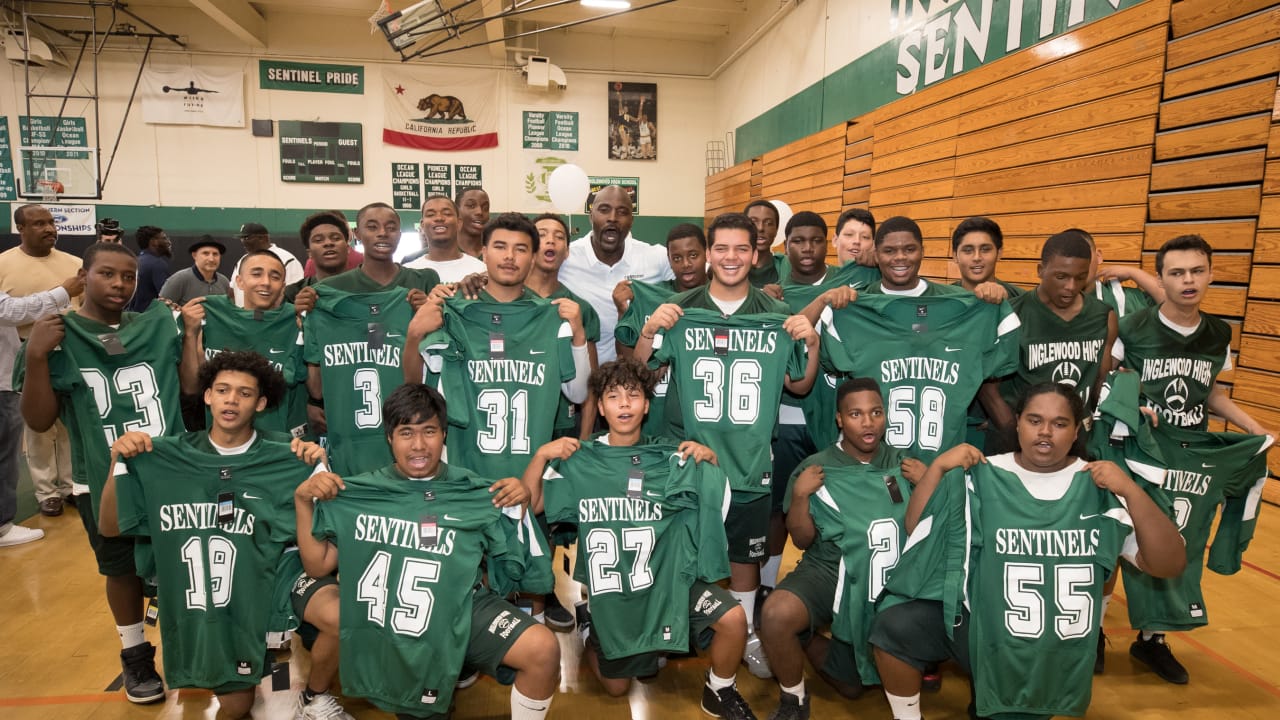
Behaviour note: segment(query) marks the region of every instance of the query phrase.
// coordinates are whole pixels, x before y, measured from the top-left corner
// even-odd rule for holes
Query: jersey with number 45
[[[965,438],[967,410],[985,379],[1009,374],[1017,370],[1019,320],[1006,301],[994,306],[964,292],[913,297],[865,292],[843,310],[823,312],[824,334],[821,350],[825,365],[856,377],[870,377],[880,382],[887,417],[886,442],[927,463]]]
[[[786,378],[801,379],[804,373],[803,343],[793,339],[782,327],[787,317],[779,312],[725,316],[718,312],[689,306],[671,329],[655,334],[650,367],[670,364],[672,382],[679,397],[679,411],[687,436],[714,449],[736,495],[757,496],[771,493],[771,440],[777,420],[779,404]]]
[[[144,313],[123,313],[119,327],[108,326],[72,311],[64,316],[65,337],[48,358],[51,383],[59,398],[59,416],[68,429],[72,444],[74,482],[88,487],[92,498],[90,507],[96,518],[100,493],[109,470],[110,446],[126,432],[139,431],[155,437],[180,433],[184,430],[181,417],[177,368],[182,345],[173,314],[164,303],[155,303]],[[25,374],[25,354],[20,354],[15,365],[14,388],[20,391]]]
[[[342,477],[372,470],[390,463],[392,459],[383,429],[382,404],[385,397],[403,382],[401,359],[408,324],[413,314],[405,288],[395,288],[381,292],[350,294],[321,283],[315,287],[317,298],[315,309],[307,314],[304,324],[304,359],[307,364],[320,366],[324,397],[331,468]]]

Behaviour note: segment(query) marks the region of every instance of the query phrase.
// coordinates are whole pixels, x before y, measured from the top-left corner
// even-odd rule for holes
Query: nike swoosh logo
[[[246,492],[242,493],[242,497],[247,500],[256,500],[261,498],[257,496],[252,496]]]
[[[541,355],[545,354],[546,351],[529,350],[529,354],[532,355]]]
[[[285,352],[285,350],[275,349],[276,348],[272,348],[268,350],[270,354],[281,354]]]
[[[661,493],[660,493],[653,491],[646,491],[646,495],[650,497],[661,497]]]
[[[958,347],[954,348],[949,346],[944,346],[944,350],[947,352],[954,352],[959,351],[963,349]]]
[[[401,334],[387,333],[386,336],[388,338],[399,338],[404,336]]]
[[[460,522],[461,519],[452,516],[448,514],[443,515],[443,519],[449,521]]]
[[[1215,467],[1215,465],[1204,463],[1202,463],[1202,468],[1211,468]]]
[[[1083,521],[1083,520],[1087,520],[1099,516],[1096,512],[1095,514],[1080,514],[1079,519]]]

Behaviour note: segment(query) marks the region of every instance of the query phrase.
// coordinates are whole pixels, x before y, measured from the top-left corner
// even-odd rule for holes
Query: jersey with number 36
[[[679,397],[679,411],[687,437],[714,449],[735,493],[756,497],[771,492],[771,482],[787,480],[771,478],[771,439],[776,424],[780,399],[787,376],[800,380],[805,373],[804,344],[795,340],[782,328],[787,316],[779,313],[744,314],[725,317],[719,312],[687,306],[672,329],[655,334],[650,367],[670,364],[672,382]]]

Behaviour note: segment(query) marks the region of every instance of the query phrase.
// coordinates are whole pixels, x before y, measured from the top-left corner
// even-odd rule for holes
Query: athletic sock
[[[1108,608],[1112,598],[1112,594],[1105,594],[1102,598],[1100,618],[1104,620]]]
[[[749,635],[754,632],[754,624],[755,606],[757,594],[757,587],[747,591],[741,591],[729,590],[729,592],[739,603],[742,607],[746,615],[747,630]]]
[[[732,676],[726,679],[718,677],[714,671],[709,671],[706,684],[714,691],[718,691],[722,689],[734,686],[736,678]]]
[[[805,696],[805,684],[803,678],[793,687],[781,686],[782,692],[793,696],[803,700]]]
[[[894,695],[886,691],[885,694],[895,720],[922,720],[920,709],[920,696],[918,693],[912,696],[906,697]]]
[[[1141,633],[1141,637],[1143,641],[1150,641],[1158,636],[1162,636],[1164,634],[1159,632],[1147,631],[1143,630]]]
[[[776,587],[782,557],[781,553],[776,555],[771,555],[762,567],[761,574],[761,584],[771,588]]]
[[[542,720],[546,717],[552,698],[537,700],[524,696],[513,684],[510,695],[511,720]]]
[[[116,626],[122,645],[122,649],[127,649],[147,643],[145,638],[143,621],[134,624],[125,626]]]

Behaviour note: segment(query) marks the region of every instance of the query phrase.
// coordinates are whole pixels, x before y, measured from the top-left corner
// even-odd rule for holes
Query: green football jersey
[[[1085,295],[1091,295],[1117,313],[1117,317],[1121,319],[1139,311],[1156,305],[1154,299],[1144,291],[1138,288],[1123,285],[1119,280],[1113,279],[1105,283],[1095,283],[1092,291],[1085,291]]]
[[[285,377],[286,393],[279,406],[255,416],[255,426],[261,429],[288,433],[301,438],[306,432],[307,417],[306,408],[307,392],[305,386],[307,371],[303,356],[303,336],[297,324],[294,307],[287,303],[269,311],[253,311],[238,307],[225,295],[206,298],[202,337],[205,358],[209,359],[224,350],[251,350],[265,357]]]
[[[875,615],[875,604],[889,575],[898,562],[906,537],[903,529],[906,506],[912,487],[901,475],[902,451],[883,444],[870,464],[859,462],[834,445],[806,460],[820,463],[824,469],[824,484],[810,499],[809,508],[818,534],[806,555],[820,542],[835,547],[839,567],[831,634],[852,647],[859,675],[864,686],[881,683],[868,641]]]
[[[597,343],[601,338],[600,317],[592,305],[570,291],[565,286],[561,285],[546,298],[549,300],[564,298],[574,301],[579,305],[585,334],[587,342],[591,344]],[[577,427],[579,407],[571,402],[562,394],[560,398],[555,424],[556,437],[569,434]]]
[[[1113,353],[1127,367],[1138,373],[1141,379],[1144,404],[1158,412],[1163,422],[1190,429],[1205,430],[1208,420],[1207,401],[1222,370],[1230,367],[1229,347],[1232,331],[1226,322],[1201,312],[1199,325],[1193,333],[1185,336],[1167,325],[1163,320],[1158,307],[1151,307],[1128,316],[1120,322],[1119,335]]]
[[[729,497],[726,475],[713,464],[680,461],[675,442],[652,442],[632,447],[612,447],[599,439],[586,443],[568,459],[553,464],[546,470],[544,505],[548,522],[574,522],[578,538],[574,578],[588,586],[592,613],[592,629],[606,658],[614,659],[654,651],[684,652],[689,647],[688,596],[696,578],[712,583],[729,575],[727,543],[723,523]]]
[[[115,473],[121,533],[150,537],[159,589],[159,608],[166,683],[171,687],[215,688],[229,684],[256,685],[261,677],[272,606],[262,601],[272,596],[285,543],[295,538],[294,489],[314,471],[292,453],[288,444],[258,438],[245,453],[225,456],[214,451],[203,431],[153,440],[153,450],[128,459]]]
[[[832,373],[823,369],[810,392],[801,398],[783,390],[782,405],[800,408],[815,447],[825,447],[837,439],[838,431],[834,423],[836,408],[836,390],[843,377],[843,373]],[[829,266],[825,277],[818,284],[801,284],[792,282],[789,274],[781,284],[784,295],[783,299],[793,313],[799,313],[825,291],[840,286],[848,286],[860,292],[879,282],[880,276],[877,270],[852,263],[839,267]]]
[[[396,276],[386,285],[380,285],[364,272],[361,265],[352,269],[320,281],[317,285],[326,285],[334,289],[355,294],[376,293],[398,288],[409,290],[417,289],[428,293],[440,282],[439,277],[435,270],[427,268],[417,269],[399,266]]]
[[[89,487],[91,511],[97,516],[100,493],[110,467],[110,446],[125,432],[140,431],[156,437],[184,432],[179,399],[178,361],[181,355],[181,341],[172,311],[162,303],[154,303],[145,313],[123,313],[119,327],[105,325],[72,311],[64,316],[65,337],[48,357],[51,384],[59,400],[59,414],[71,437],[73,482]],[[25,375],[25,352],[17,357],[14,370],[14,389],[21,392]]]
[[[1014,298],[1010,303],[1021,322],[1018,370],[1001,384],[1001,394],[1012,407],[1027,388],[1038,383],[1056,382],[1073,386],[1088,406],[1093,389],[1101,372],[1110,308],[1088,295],[1082,296],[1083,305],[1078,315],[1069,321],[1064,320],[1042,302],[1035,290]]]
[[[805,367],[802,342],[798,342],[782,329],[786,314],[741,312],[727,317],[718,312],[690,306],[670,330],[655,335],[650,366],[670,365],[673,391],[669,390],[668,419],[672,416],[671,398],[678,396],[678,411],[682,420],[676,431],[713,449],[729,477],[733,492],[751,498],[772,492],[772,455],[770,445],[777,419],[780,398],[786,378],[803,378]]]
[[[324,394],[330,464],[334,472],[344,477],[387,465],[392,461],[382,422],[383,399],[403,383],[402,358],[405,332],[414,312],[406,299],[407,292],[401,288],[375,293],[348,294],[322,283],[316,286],[317,296],[316,309],[307,314],[304,324],[304,358],[307,364],[320,366]]]
[[[984,302],[966,291],[953,289],[916,297],[867,292],[843,310],[824,312],[822,354],[826,367],[858,377],[876,378],[883,392],[887,417],[886,442],[927,463],[965,439],[967,410],[984,379],[1011,374],[1017,367],[1019,321],[1007,302],[996,305]],[[930,288],[952,288],[931,283]]]
[[[487,487],[492,483],[465,470],[443,466],[432,480],[410,480],[391,467],[344,478],[346,487],[331,501],[316,503],[313,536],[337,546],[341,610],[340,651],[344,694],[365,697],[386,712],[416,715],[441,714],[448,709],[469,642],[473,593],[482,581],[482,562],[487,560],[491,573],[502,565],[513,576],[521,573],[522,554],[511,550],[500,509],[494,507]],[[505,618],[513,627],[533,620],[522,614]]]
[[[614,332],[617,342],[634,348],[638,341],[643,327],[656,309],[675,295],[670,281],[655,283],[632,281],[630,286],[634,297],[624,314],[620,318]],[[642,429],[646,435],[661,436],[673,436],[666,422],[666,403],[670,379],[670,367],[663,367],[658,371],[660,375],[649,403],[649,410]]]
[[[548,301],[527,290],[521,299],[504,303],[483,299],[471,301],[456,295],[445,303],[444,326],[424,339],[421,346],[430,371],[439,373],[440,390],[447,400],[449,426],[447,445],[450,461],[492,478],[521,477],[534,451],[552,438],[562,383],[574,378],[576,372],[572,357],[572,330]]]
[[[788,256],[782,253],[772,253],[772,260],[769,265],[762,268],[752,267],[749,271],[749,283],[756,288],[762,288],[766,285],[773,284],[779,284],[783,278],[789,277],[791,273],[791,268]]]

